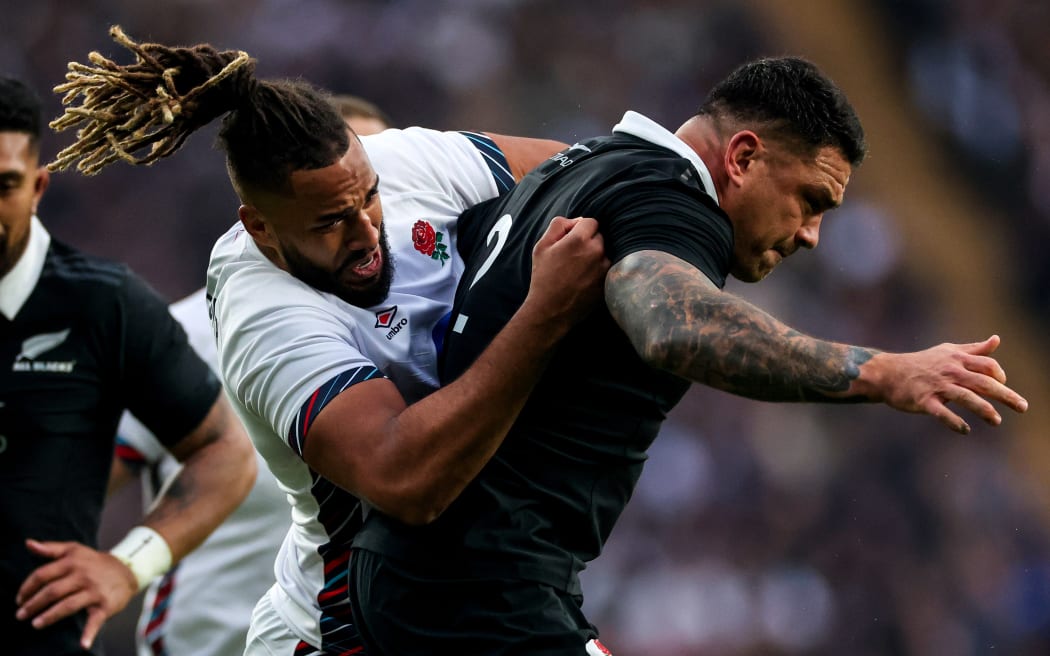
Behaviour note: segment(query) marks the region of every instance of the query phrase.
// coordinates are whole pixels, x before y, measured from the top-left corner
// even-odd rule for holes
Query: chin
[[[730,273],[733,277],[742,282],[749,283],[753,283],[758,282],[765,278],[771,271],[771,269],[765,270],[756,270],[740,268],[735,268],[730,271]]]

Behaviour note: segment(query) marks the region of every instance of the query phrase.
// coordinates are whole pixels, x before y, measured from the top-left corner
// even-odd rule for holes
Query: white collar
[[[716,204],[719,202],[711,174],[698,154],[687,144],[674,134],[655,122],[641,114],[633,111],[627,111],[619,123],[614,127],[612,131],[629,134],[674,151],[691,162],[702,180],[705,192],[715,200]]]
[[[37,217],[32,215],[29,238],[24,251],[15,266],[4,276],[0,280],[0,313],[9,320],[13,320],[35,288],[42,272],[47,252],[52,238]]]

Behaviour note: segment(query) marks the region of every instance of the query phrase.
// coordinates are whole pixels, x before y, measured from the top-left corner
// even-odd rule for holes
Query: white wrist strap
[[[122,541],[110,550],[111,554],[130,568],[136,579],[139,592],[149,585],[154,579],[168,571],[172,564],[172,556],[170,548],[161,535],[151,528],[143,526],[135,526]]]

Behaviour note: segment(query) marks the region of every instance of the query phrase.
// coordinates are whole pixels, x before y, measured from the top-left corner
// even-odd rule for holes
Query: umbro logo
[[[389,308],[381,310],[375,312],[376,320],[375,328],[385,329],[389,329],[386,335],[387,340],[392,340],[408,323],[407,317],[403,317],[399,320],[395,321],[398,309],[396,305]]]
[[[63,343],[70,333],[70,328],[60,331],[36,335],[25,340],[22,344],[21,350],[13,362],[12,371],[21,372],[38,372],[71,373],[75,364],[75,360],[65,361],[55,361],[37,360],[38,357],[54,349]]]
[[[375,328],[388,328],[392,325],[398,309],[396,305],[389,308],[380,310],[375,312],[376,318]]]

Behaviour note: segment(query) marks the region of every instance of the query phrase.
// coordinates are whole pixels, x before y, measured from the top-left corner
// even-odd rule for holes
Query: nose
[[[349,251],[362,250],[372,250],[377,246],[379,238],[379,228],[366,210],[360,210],[353,219],[345,221],[344,240]]]
[[[818,215],[803,222],[796,234],[796,241],[800,247],[811,249],[815,248],[818,244],[819,240],[819,231],[822,218],[822,215]]]

